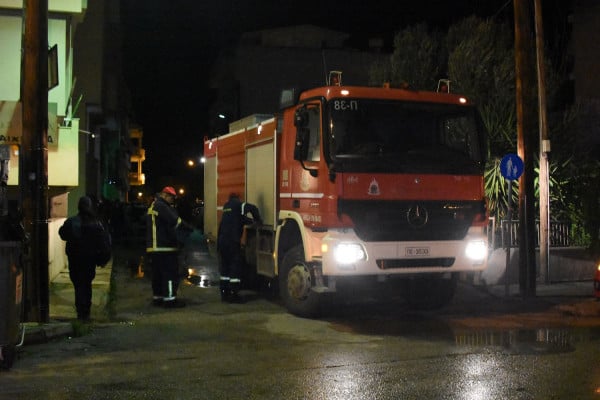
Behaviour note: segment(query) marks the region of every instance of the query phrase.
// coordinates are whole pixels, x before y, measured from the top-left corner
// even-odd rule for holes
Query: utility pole
[[[550,143],[547,130],[545,62],[544,39],[541,0],[534,0],[535,16],[536,47],[537,63],[538,108],[539,130],[539,189],[540,225],[539,229],[540,243],[539,242],[540,254],[539,258],[540,264],[540,277],[543,282],[547,284],[550,282],[549,256],[549,227],[550,223],[549,216],[549,165],[548,154],[550,150]]]
[[[517,132],[517,151],[524,163],[524,172],[519,181],[519,278],[520,292],[523,297],[534,297],[536,293],[536,267],[535,248],[536,240],[534,196],[534,167],[533,152],[535,141],[534,131],[535,125],[534,117],[536,110],[535,103],[534,58],[534,50],[531,26],[531,0],[513,0],[515,25],[515,60],[516,82]]]
[[[21,96],[23,111],[19,182],[23,211],[23,221],[25,230],[30,240],[27,261],[25,267],[25,291],[26,299],[25,320],[30,321],[45,322],[49,321],[49,284],[48,261],[48,185],[47,162],[48,100],[48,0],[23,0],[24,20]]]

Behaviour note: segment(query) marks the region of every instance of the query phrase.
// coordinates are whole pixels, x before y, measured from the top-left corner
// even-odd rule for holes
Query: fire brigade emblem
[[[426,208],[422,206],[418,205],[414,205],[408,210],[407,215],[407,220],[410,225],[414,227],[421,227],[427,224],[428,220],[428,212]]]
[[[379,185],[375,178],[374,177],[369,185],[368,191],[368,195],[376,196],[380,195],[380,192]]]
[[[306,191],[308,191],[310,187],[310,183],[308,177],[308,172],[307,174],[306,172],[302,174],[300,182],[300,186],[301,190]]]

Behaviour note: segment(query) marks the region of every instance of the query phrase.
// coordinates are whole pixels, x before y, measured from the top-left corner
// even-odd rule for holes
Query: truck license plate
[[[405,255],[408,257],[428,257],[430,254],[430,248],[428,247],[406,247],[405,250]]]

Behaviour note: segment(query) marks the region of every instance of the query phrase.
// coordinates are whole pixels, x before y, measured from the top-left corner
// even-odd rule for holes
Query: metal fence
[[[571,224],[569,222],[551,221],[549,228],[549,247],[567,247],[571,246],[570,233]],[[510,225],[508,220],[501,220],[501,240],[502,248],[506,248],[508,243],[510,242],[510,247],[514,248],[519,246],[519,220],[514,220],[510,221]],[[539,240],[540,234],[539,221],[536,221],[536,247],[539,247]],[[495,221],[493,224],[495,229]],[[495,232],[494,228],[491,232]]]

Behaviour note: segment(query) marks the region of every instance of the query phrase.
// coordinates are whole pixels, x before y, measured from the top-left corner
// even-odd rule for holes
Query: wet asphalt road
[[[340,302],[321,320],[301,319],[288,314],[278,302],[262,293],[245,291],[246,304],[222,304],[215,287],[200,287],[188,282],[182,284],[179,295],[189,303],[185,308],[168,310],[150,305],[150,284],[148,276],[137,278],[131,274],[122,258],[113,265],[116,288],[113,319],[93,322],[91,334],[23,347],[12,370],[0,372],[0,400],[47,399],[340,399],[600,399],[600,317],[577,315],[569,303],[588,299],[503,300],[468,285],[461,284],[454,302],[441,312],[411,312],[401,301]]]

